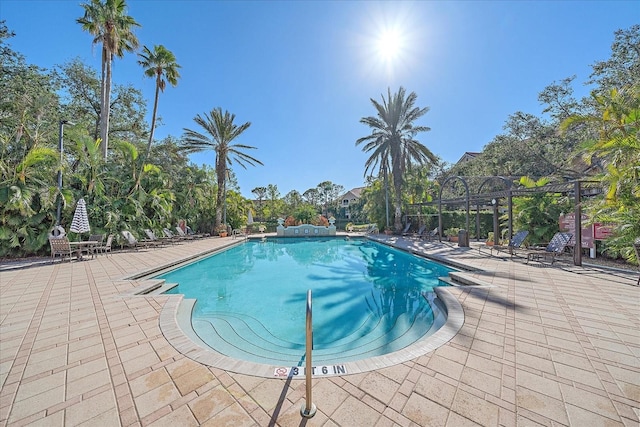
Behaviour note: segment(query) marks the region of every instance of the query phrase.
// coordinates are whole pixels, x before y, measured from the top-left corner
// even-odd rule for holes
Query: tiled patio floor
[[[163,248],[121,252],[82,262],[65,262],[0,272],[0,425],[175,426],[472,426],[639,426],[640,408],[640,289],[634,285],[638,276],[586,267],[543,267],[480,254],[477,249],[461,249],[440,244],[390,238],[393,243],[413,251],[422,251],[452,259],[478,270],[468,274],[492,286],[449,288],[464,310],[464,325],[456,336],[438,349],[395,366],[358,374],[314,379],[312,396],[318,413],[308,421],[299,415],[306,391],[304,381],[256,377],[201,365],[171,347],[159,328],[159,314],[170,296],[122,296],[139,283],[126,277],[207,251],[232,239],[211,238]]]

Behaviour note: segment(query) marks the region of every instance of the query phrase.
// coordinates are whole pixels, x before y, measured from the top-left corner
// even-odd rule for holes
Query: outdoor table
[[[83,249],[87,249],[87,252],[91,251],[91,256],[93,259],[96,253],[95,248],[101,243],[96,241],[71,241],[69,243],[71,248],[77,248],[77,260],[83,260],[82,253]]]

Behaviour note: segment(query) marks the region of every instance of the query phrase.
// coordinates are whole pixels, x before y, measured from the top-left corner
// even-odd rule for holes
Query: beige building
[[[349,206],[356,202],[361,198],[361,194],[365,187],[358,187],[350,190],[346,193],[340,198],[340,208],[344,208],[345,212],[345,216],[347,219],[351,219],[351,215],[350,213]]]

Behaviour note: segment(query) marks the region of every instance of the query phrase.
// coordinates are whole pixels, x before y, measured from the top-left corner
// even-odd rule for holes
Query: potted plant
[[[444,231],[444,235],[447,236],[449,241],[452,242],[458,242],[458,234],[460,230],[460,228],[452,227]]]
[[[218,228],[217,230],[217,234],[221,237],[227,237],[228,233],[228,230],[226,225],[225,224],[221,224]]]
[[[488,236],[486,241],[485,244],[489,246],[493,246],[494,244],[494,232],[488,232]]]

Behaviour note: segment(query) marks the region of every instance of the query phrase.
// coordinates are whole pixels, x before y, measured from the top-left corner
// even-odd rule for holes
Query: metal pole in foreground
[[[312,402],[312,358],[313,340],[312,317],[312,299],[311,297],[312,293],[310,289],[307,292],[306,317],[306,353],[305,358],[306,364],[305,368],[306,382],[306,400],[305,405],[302,406],[300,412],[303,417],[307,418],[311,418],[315,415],[317,407]]]

